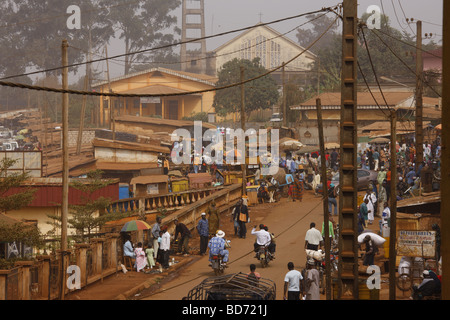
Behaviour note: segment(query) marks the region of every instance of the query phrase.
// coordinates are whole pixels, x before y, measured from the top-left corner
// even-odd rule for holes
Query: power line
[[[388,33],[384,32],[380,30],[376,30],[379,32],[395,40],[404,44],[412,47],[415,49],[421,50],[421,51],[431,55],[437,58],[442,59],[442,56],[439,56],[422,48],[417,47],[415,44],[409,43],[407,41],[400,39],[399,39]],[[373,30],[375,29],[370,29]]]
[[[266,39],[261,42],[256,43],[244,49],[241,49],[221,54],[212,55],[208,57],[204,57],[193,59],[181,61],[174,62],[154,61],[149,62],[139,61],[133,62],[136,64],[155,64],[170,65],[184,63],[195,62],[203,60],[225,56],[241,52],[250,48],[256,47],[262,43],[265,43],[284,36],[307,24],[319,19],[328,14],[328,12],[323,14],[305,22],[295,27],[288,31],[278,35],[271,38]],[[84,49],[79,48],[74,46],[69,46],[85,53],[90,53],[99,57],[104,57],[97,53],[90,52]],[[121,62],[125,62],[125,60],[121,60],[110,58],[111,62],[122,67],[126,65],[119,63]]]
[[[387,108],[388,108],[389,112],[392,110],[390,109],[386,99],[381,89],[381,87],[375,70],[371,56],[365,36],[363,28],[360,28],[361,33],[363,37],[364,43],[365,48],[368,55],[369,60],[374,76],[379,89]]]
[[[406,66],[415,76],[416,80],[418,79],[419,75],[417,75],[415,71],[410,68],[407,63],[402,60],[393,50],[377,33],[378,32],[374,30],[376,29],[371,29],[371,30],[378,38],[389,50],[392,54]],[[440,97],[442,96],[429,84],[429,82],[424,79],[422,79],[422,82],[426,84],[434,93]]]
[[[400,0],[398,0],[398,2],[399,4],[404,17],[407,25],[412,32],[414,35],[415,33],[414,31],[408,22],[408,20],[401,4]],[[394,3],[394,1],[392,0],[391,1],[394,11],[395,15],[400,26],[405,30],[401,24],[397,15]]]
[[[368,44],[366,40],[364,31],[362,27],[360,27],[360,30],[363,37],[364,43],[369,59],[370,64],[378,87],[381,95],[388,110],[389,110],[389,114],[392,111],[386,99],[378,79],[376,71],[371,57],[369,47],[368,49]],[[362,75],[368,89],[376,103],[378,107],[388,119],[391,115],[387,115],[381,107],[380,107],[373,94],[362,71],[362,69],[358,60],[358,67]],[[406,127],[403,122],[401,122],[403,126],[406,131]]]
[[[184,41],[180,41],[175,43],[152,48],[144,49],[132,52],[121,54],[106,58],[95,59],[90,61],[90,63],[93,63],[110,59],[116,58],[148,52],[158,50],[189,43],[196,42],[200,40],[204,40],[233,33],[240,32],[252,29],[261,26],[273,24],[285,21],[294,19],[308,15],[326,11],[332,11],[332,7],[329,7],[318,10],[312,11],[289,17],[275,20],[265,23],[261,23],[256,26],[251,26],[233,30],[198,38],[196,38]],[[64,68],[60,66],[61,67],[56,67],[27,73],[0,78],[0,80],[4,80],[12,78],[31,75],[40,73],[56,71]],[[73,64],[66,66],[69,68],[80,66],[85,64],[88,62],[82,62]]]
[[[60,93],[64,93],[82,95],[100,96],[123,97],[157,97],[176,96],[194,94],[209,92],[220,90],[242,85],[261,78],[270,74],[290,63],[299,57],[306,52],[322,38],[330,29],[334,24],[338,18],[338,15],[336,18],[321,35],[306,48],[298,54],[283,64],[258,76],[241,82],[228,85],[217,88],[208,89],[188,92],[165,94],[132,94],[106,93],[82,91],[78,90],[62,89],[53,88],[31,85],[25,85],[27,84],[0,81],[0,85],[4,86],[20,88],[32,90],[45,91]],[[92,63],[93,61],[88,62]]]

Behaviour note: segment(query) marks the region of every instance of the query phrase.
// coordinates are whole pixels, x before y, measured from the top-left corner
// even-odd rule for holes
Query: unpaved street
[[[316,197],[311,193],[306,192],[302,202],[292,202],[285,198],[276,204],[262,204],[250,207],[250,217],[251,221],[247,226],[247,239],[240,239],[234,236],[234,232],[229,217],[222,216],[221,226],[227,233],[226,239],[231,240],[230,261],[226,273],[248,272],[250,263],[255,263],[261,276],[275,281],[277,288],[277,300],[283,299],[283,286],[284,276],[287,271],[287,262],[292,261],[297,269],[301,270],[305,264],[304,239],[306,232],[309,228],[310,222],[315,222],[317,229],[321,230],[323,218],[323,210],[321,197]],[[208,264],[208,257],[204,256],[196,262],[183,269],[177,278],[162,286],[162,291],[145,298],[149,300],[180,300],[195,286],[208,277],[215,276]],[[253,246],[255,239],[250,233],[253,226],[262,223],[267,225],[270,231],[275,234],[277,247],[275,260],[271,262],[268,268],[261,268],[258,262],[254,257]]]

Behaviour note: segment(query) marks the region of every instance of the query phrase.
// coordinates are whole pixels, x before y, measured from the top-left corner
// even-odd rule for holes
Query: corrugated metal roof
[[[357,99],[358,107],[377,107],[377,101],[381,108],[387,108],[384,102],[383,95],[379,92],[361,92],[357,92]],[[323,109],[327,109],[327,107],[341,107],[341,92],[325,92],[320,94],[318,98],[322,99],[321,100],[321,105]],[[397,105],[414,95],[413,93],[409,92],[383,92],[384,96],[386,99],[388,105],[392,107]],[[312,107],[316,108],[316,96],[296,106],[291,106],[292,110],[301,109],[304,107]],[[376,102],[372,96],[372,95],[376,98]]]
[[[163,153],[167,154],[170,153],[170,149],[166,147],[161,146],[157,146],[149,144],[145,144],[139,143],[105,139],[95,138],[92,143],[93,143],[94,147],[103,147],[116,149],[120,149],[140,151],[146,151],[150,152]]]
[[[184,120],[176,120],[164,119],[149,117],[134,116],[128,115],[122,115],[124,116],[119,116],[115,118],[115,122],[127,122],[146,123],[150,124],[163,125],[177,127],[194,127],[194,121]],[[218,128],[214,125],[206,122],[202,122],[202,126],[206,128],[214,129]]]
[[[111,83],[122,80],[131,78],[145,74],[156,72],[161,72],[180,77],[185,79],[203,83],[214,87],[217,80],[217,78],[212,76],[202,74],[198,74],[180,71],[157,67],[158,68],[153,68],[134,73],[130,73],[130,74],[118,77],[110,80]],[[93,88],[108,84],[108,81],[103,81],[92,85]]]
[[[131,180],[130,184],[144,184],[159,183],[168,182],[168,176],[166,175],[149,175],[145,176],[140,176],[136,177]]]

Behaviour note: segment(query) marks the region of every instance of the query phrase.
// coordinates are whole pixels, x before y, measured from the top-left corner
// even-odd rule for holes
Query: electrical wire
[[[415,72],[417,71],[412,70],[410,66],[400,58],[386,42],[378,35],[377,31],[373,31],[376,29],[371,29],[371,30],[378,38],[389,50],[397,59],[401,61],[403,65],[407,67],[408,71],[409,70],[415,75],[416,81],[419,79],[419,75]],[[441,97],[441,94],[438,93],[429,83],[429,82],[422,78],[421,81],[427,85],[437,96]]]
[[[439,56],[422,48],[417,47],[415,44],[412,44],[405,41],[401,39],[399,39],[388,33],[378,30],[376,31],[379,32],[395,40],[404,44],[412,47],[417,50],[419,50],[426,53],[431,55],[437,58],[442,59],[442,56]],[[375,29],[370,29],[373,30]]]
[[[364,31],[361,25],[359,29],[360,30],[363,37],[364,45],[366,49],[369,59],[370,64],[379,90],[382,97],[386,106],[390,113],[393,111],[389,106],[382,89],[378,79],[376,71],[374,66],[373,63],[367,41],[366,40]],[[365,76],[360,65],[358,60],[358,67],[362,75],[368,89],[376,103],[378,107],[388,119],[391,115],[387,115],[377,102],[369,86]],[[401,121],[400,123],[402,124],[405,130],[406,130],[406,128],[405,124]]]
[[[250,26],[237,29],[203,37],[190,39],[191,40],[182,41],[157,47],[149,48],[117,55],[110,57],[106,58],[94,59],[88,63],[93,63],[110,59],[118,58],[142,53],[164,49],[176,46],[213,38],[230,34],[244,31],[252,29],[261,26],[269,25],[294,19],[309,15],[326,11],[332,11],[332,7],[322,8],[322,9],[296,15],[280,19],[275,20],[265,23],[261,23],[255,26]],[[4,80],[12,78],[31,75],[40,73],[49,72],[60,70],[66,68],[70,68],[80,66],[85,64],[88,62],[82,62],[76,63],[63,67],[62,66],[26,73],[0,78],[0,80]]]
[[[412,33],[412,34],[416,35],[415,31],[412,28],[408,21],[408,19],[406,15],[400,0],[398,0],[398,2],[404,17],[407,25],[411,31]],[[394,8],[394,13],[395,11],[395,8],[393,0],[391,0],[393,8]],[[398,19],[397,15],[395,12],[396,18],[397,16],[397,21]],[[405,30],[404,27],[403,29]],[[400,25],[400,22],[399,23]]]
[[[62,89],[30,85],[19,83],[0,81],[0,86],[14,87],[33,90],[37,90],[61,93],[84,95],[102,96],[119,97],[156,97],[177,96],[210,92],[234,87],[242,85],[266,76],[280,69],[284,66],[292,62],[306,52],[320,40],[332,27],[338,18],[338,15],[336,18],[319,37],[318,37],[305,49],[286,62],[258,76],[240,82],[227,85],[217,88],[207,89],[187,92],[166,94],[127,94],[111,93],[91,92],[78,90]],[[69,67],[61,67],[65,69]],[[95,62],[94,60],[89,63]]]
[[[318,19],[319,19],[328,14],[328,12],[325,13],[303,23],[295,27],[288,31],[278,35],[271,38],[266,39],[261,42],[256,43],[244,49],[240,49],[233,51],[225,53],[219,55],[217,54],[206,57],[204,57],[193,59],[181,61],[172,62],[156,61],[136,61],[132,63],[137,64],[159,64],[170,65],[184,63],[190,63],[220,57],[229,55],[241,52],[250,48],[256,47],[262,43],[266,43],[275,39],[283,37],[301,27]],[[125,62],[125,60],[119,59],[121,60],[115,59],[110,59],[112,63],[123,67],[125,65],[118,62]],[[85,53],[89,53],[88,51],[71,45],[69,46]],[[104,57],[100,55],[95,53],[91,53],[97,56]]]
[[[388,108],[389,112],[391,112],[391,110],[388,104],[383,92],[382,92],[380,84],[375,70],[370,52],[363,28],[358,29],[360,30],[363,37],[364,43],[365,48],[368,55],[369,61],[374,75],[376,82],[387,108]]]
[[[159,294],[163,292],[166,292],[170,290],[175,289],[181,286],[189,283],[196,280],[200,279],[205,276],[203,275],[199,275],[195,277],[184,282],[167,288],[161,289],[157,291],[142,295],[137,298],[140,300]],[[278,239],[280,235],[282,235],[290,229],[306,218],[315,210],[316,210],[319,205],[322,205],[322,201],[319,201],[312,209],[303,216],[299,218],[296,222],[292,223],[291,225],[276,236],[274,237]],[[248,252],[233,260],[227,263],[230,265],[248,256],[249,255],[254,253],[254,251],[252,250]]]

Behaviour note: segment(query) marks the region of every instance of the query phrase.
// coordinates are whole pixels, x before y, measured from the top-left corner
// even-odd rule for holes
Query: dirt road
[[[227,234],[226,239],[231,240],[230,261],[226,273],[248,272],[250,264],[255,263],[261,276],[272,280],[276,283],[277,291],[277,300],[281,300],[283,296],[284,275],[287,271],[287,263],[291,260],[299,271],[305,266],[304,240],[305,234],[309,228],[310,222],[316,222],[317,229],[321,230],[321,221],[323,221],[323,212],[321,198],[310,194],[306,193],[302,202],[293,202],[283,198],[280,203],[272,204],[262,204],[250,207],[250,222],[247,226],[247,236],[245,240],[234,236],[234,231],[229,217],[222,217],[221,226]],[[181,300],[195,286],[206,278],[214,275],[208,264],[208,257],[204,256],[194,263],[182,269],[176,279],[162,286],[162,291],[144,298],[150,300]],[[261,223],[267,225],[270,232],[275,234],[277,247],[276,252],[276,259],[266,268],[261,268],[254,257],[253,246],[256,237],[249,233],[253,226]]]

